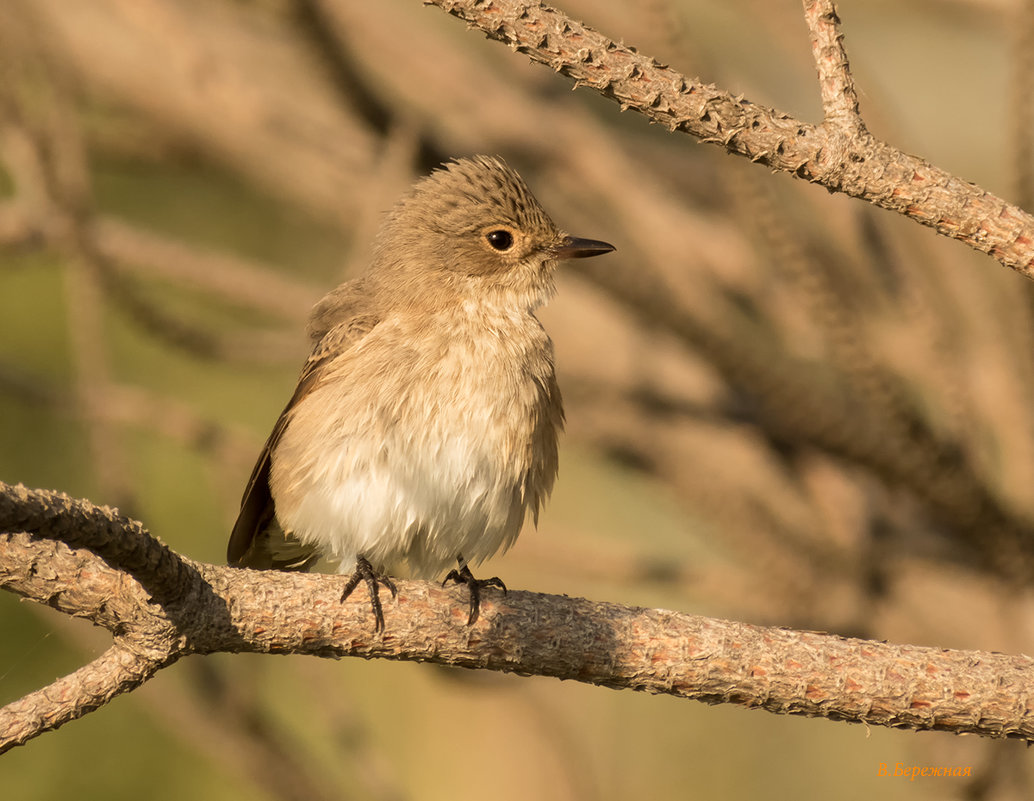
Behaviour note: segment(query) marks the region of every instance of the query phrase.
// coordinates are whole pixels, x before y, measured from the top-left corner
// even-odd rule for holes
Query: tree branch
[[[387,602],[388,629],[381,637],[374,633],[367,599],[361,591],[345,602],[339,600],[345,577],[243,570],[192,562],[170,551],[136,523],[106,509],[56,493],[0,484],[0,586],[69,614],[84,616],[112,632],[117,641],[108,653],[75,673],[0,710],[0,752],[71,720],[145,681],[159,669],[190,653],[249,652],[394,659],[551,677],[717,703],[733,703],[775,712],[915,729],[931,729],[1034,740],[1034,715],[1025,699],[1034,694],[1034,658],[889,644],[737,623],[666,611],[518,591],[485,597],[480,622],[468,628],[462,591],[427,582],[399,581],[397,600]]]
[[[1018,207],[919,158],[903,152],[869,134],[859,122],[851,124],[857,105],[842,49],[836,14],[831,3],[805,0],[816,53],[827,121],[815,126],[681,74],[540,3],[521,0],[426,0],[532,59],[574,79],[575,86],[587,86],[673,131],[684,132],[765,165],[908,217],[990,256],[1030,278],[1034,278],[1034,217]]]
[[[118,695],[136,688],[167,663],[158,662],[134,651],[123,642],[116,642],[103,655],[68,675],[0,709],[0,754],[45,732],[54,729],[101,707]]]
[[[864,125],[859,113],[859,104],[840,29],[840,21],[832,0],[804,0],[804,14],[811,33],[812,49],[819,77],[820,90],[827,124],[839,125],[854,133],[864,133]]]

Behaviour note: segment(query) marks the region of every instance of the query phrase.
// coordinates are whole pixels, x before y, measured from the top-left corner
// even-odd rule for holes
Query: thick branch
[[[718,703],[727,702],[778,712],[916,729],[937,729],[1034,740],[1034,712],[1028,699],[1034,696],[1034,661],[1029,657],[895,645],[756,626],[677,613],[524,592],[486,595],[478,624],[467,627],[464,591],[425,582],[399,581],[397,600],[385,599],[387,632],[375,635],[366,594],[357,591],[346,603],[340,600],[344,577],[251,571],[194,563],[167,551],[137,524],[127,523],[116,540],[138,540],[136,548],[119,547],[118,552],[168,553],[161,562],[132,560],[134,570],[142,568],[148,584],[168,590],[178,575],[180,594],[156,599],[107,559],[40,537],[58,537],[93,543],[111,539],[112,513],[80,501],[62,500],[72,510],[64,520],[40,513],[61,504],[62,496],[0,485],[4,499],[0,514],[0,542],[0,585],[25,597],[89,617],[114,632],[125,653],[146,655],[127,665],[117,649],[107,659],[119,665],[91,665],[3,711],[0,750],[72,718],[146,679],[154,669],[189,653],[252,652],[388,658],[553,677]],[[40,715],[38,698],[49,698],[56,705]],[[35,534],[19,533],[24,520],[34,521]],[[110,671],[111,679],[90,676],[98,667]]]
[[[426,0],[519,51],[618,102],[623,109],[632,108],[673,131],[682,131],[768,166],[903,215],[989,255],[1004,264],[1034,279],[1034,217],[979,187],[876,139],[862,129],[851,132],[838,125],[809,125],[786,114],[753,103],[673,70],[540,3],[517,0]],[[831,106],[853,108],[851,97],[834,102],[831,95],[837,84],[822,83],[829,113]],[[825,18],[823,38],[839,38],[833,18]]]

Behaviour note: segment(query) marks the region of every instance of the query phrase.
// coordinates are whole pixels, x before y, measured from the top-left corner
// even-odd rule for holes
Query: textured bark
[[[485,594],[478,624],[466,626],[467,606],[463,590],[425,582],[399,581],[397,600],[385,599],[386,632],[376,635],[366,593],[358,590],[346,603],[340,600],[344,577],[252,571],[197,563],[177,556],[133,522],[110,510],[54,493],[0,485],[0,564],[0,585],[22,596],[90,620],[114,633],[116,644],[97,661],[0,710],[0,752],[100,706],[184,655],[225,651],[396,659],[559,678],[717,703],[732,703],[777,712],[915,729],[935,729],[1034,740],[1034,716],[1028,699],[1034,694],[1034,661],[1029,657],[888,644],[718,620],[673,612],[516,591]],[[77,550],[52,538],[90,545]]]
[[[341,577],[256,573],[190,562],[163,547],[135,521],[62,495],[2,486],[0,500],[0,584],[17,594],[102,625],[115,637],[111,649],[89,665],[0,710],[0,752],[94,709],[186,654],[228,651],[392,658],[539,675],[791,713],[917,729],[937,729],[1034,740],[1030,709],[1032,660],[1027,657],[891,645],[529,593],[487,594],[478,625],[467,628],[464,590],[399,581],[399,598],[386,601],[387,632],[377,636],[363,590],[341,603]],[[804,123],[679,74],[537,3],[435,1],[445,9],[532,57],[667,126],[751,159],[916,219],[1029,275],[1032,261],[1032,218],[1014,206],[874,138],[862,124],[833,5],[821,0],[805,0],[826,120],[820,125]],[[354,176],[373,147],[333,148],[333,169],[306,150],[270,162],[267,139],[242,147],[232,124],[214,138],[229,160],[251,170],[261,162],[274,186],[293,184],[300,170],[321,179],[300,199],[322,209],[339,203],[340,175]],[[116,260],[141,250],[179,274],[184,258],[153,237],[131,236],[100,221],[92,229],[96,241],[79,247]],[[209,134],[214,117],[196,95],[183,92],[181,114],[162,106],[150,80],[136,81],[140,104],[161,119],[191,119],[196,135]],[[14,207],[0,215],[0,236],[30,240],[42,234]],[[307,304],[303,292],[259,305],[274,313],[291,313]],[[190,75],[227,41],[216,35],[210,50],[198,49],[183,60]],[[202,271],[203,286],[226,292],[227,263]],[[984,495],[941,492],[955,499],[951,517],[985,502]],[[315,105],[292,96],[286,120]],[[342,137],[311,136],[321,152]],[[369,137],[346,119],[340,123],[365,142]],[[126,71],[112,70],[108,80],[120,86]],[[155,42],[164,41],[166,31],[154,26]]]
[[[539,62],[618,102],[622,110],[633,109],[674,132],[683,132],[768,166],[903,215],[989,255],[1026,276],[1034,278],[1034,218],[1022,209],[917,157],[905,153],[872,136],[854,116],[857,100],[842,91],[850,86],[832,2],[804,2],[812,32],[827,120],[816,126],[686,76],[540,3],[517,0],[425,0]]]
[[[43,732],[50,730],[99,708],[116,696],[133,689],[148,679],[164,664],[135,653],[123,644],[116,644],[98,658],[70,674],[0,709],[0,753],[21,744]]]

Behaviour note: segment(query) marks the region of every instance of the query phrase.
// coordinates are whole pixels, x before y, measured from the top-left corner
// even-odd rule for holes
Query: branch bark
[[[53,492],[0,485],[0,587],[107,628],[116,640],[112,648],[95,662],[0,710],[0,753],[102,705],[185,655],[226,651],[395,659],[551,677],[717,703],[732,703],[775,712],[922,730],[931,729],[1034,740],[1034,713],[1027,699],[1034,695],[1034,659],[1023,656],[898,645],[738,623],[673,612],[518,591],[485,597],[479,622],[468,628],[462,591],[426,582],[399,581],[397,600],[386,602],[387,632],[375,635],[367,599],[360,591],[343,603],[340,598],[344,577],[243,570],[194,562],[175,554],[135,522],[111,510]]]
[[[91,621],[110,630],[115,641],[106,655],[0,711],[0,752],[99,707],[185,655],[225,651],[389,658],[554,677],[720,703],[729,702],[778,712],[917,729],[937,729],[1034,740],[1030,709],[1032,660],[1027,657],[893,645],[720,621],[687,615],[522,592],[486,598],[478,626],[466,628],[463,592],[418,582],[399,582],[399,599],[387,602],[388,632],[375,636],[364,595],[340,602],[342,578],[243,571],[188,561],[154,540],[137,522],[68,496],[0,485],[0,585],[18,594]],[[834,7],[824,0],[805,0],[825,112],[824,123],[812,126],[690,79],[534,2],[446,2],[435,3],[518,49],[656,121],[765,164],[917,219],[1030,275],[1032,218],[1014,207],[872,137],[861,120]],[[194,278],[160,239],[135,237],[94,220],[94,247],[111,259],[147,252],[172,275]],[[20,242],[37,236],[18,208],[0,208],[0,229]],[[287,313],[304,300],[300,292],[259,307]],[[210,290],[226,286],[215,276],[201,277]]]
[[[818,73],[821,96],[827,124],[838,125],[858,133],[864,132],[864,125],[861,119],[857,94],[843,42],[839,18],[832,0],[804,0],[804,15],[810,31],[812,51]]]
[[[686,133],[767,166],[905,216],[988,255],[1029,278],[1034,278],[1034,217],[1014,205],[915,156],[905,153],[870,134],[855,113],[857,105],[834,5],[826,0],[804,0],[805,15],[810,25],[826,115],[825,122],[815,126],[684,75],[541,3],[522,0],[423,0],[483,31],[486,35],[573,79],[576,86],[587,86],[675,132]]]

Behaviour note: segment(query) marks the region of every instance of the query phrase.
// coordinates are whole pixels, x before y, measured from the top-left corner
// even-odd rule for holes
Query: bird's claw
[[[442,583],[443,587],[451,581],[460,584],[466,584],[469,590],[470,598],[469,616],[467,625],[471,626],[477,621],[480,611],[480,593],[482,589],[489,587],[500,588],[505,595],[507,589],[502,580],[497,577],[485,579],[478,579],[474,577],[467,564],[461,564],[460,569],[453,569],[446,576]]]
[[[385,627],[382,606],[379,596],[379,584],[383,584],[391,593],[393,598],[397,596],[397,588],[388,576],[376,572],[368,560],[362,556],[358,556],[356,562],[356,567],[345,586],[340,601],[344,602],[351,594],[361,581],[365,581],[369,592],[371,606],[375,620],[375,633],[382,633]]]

